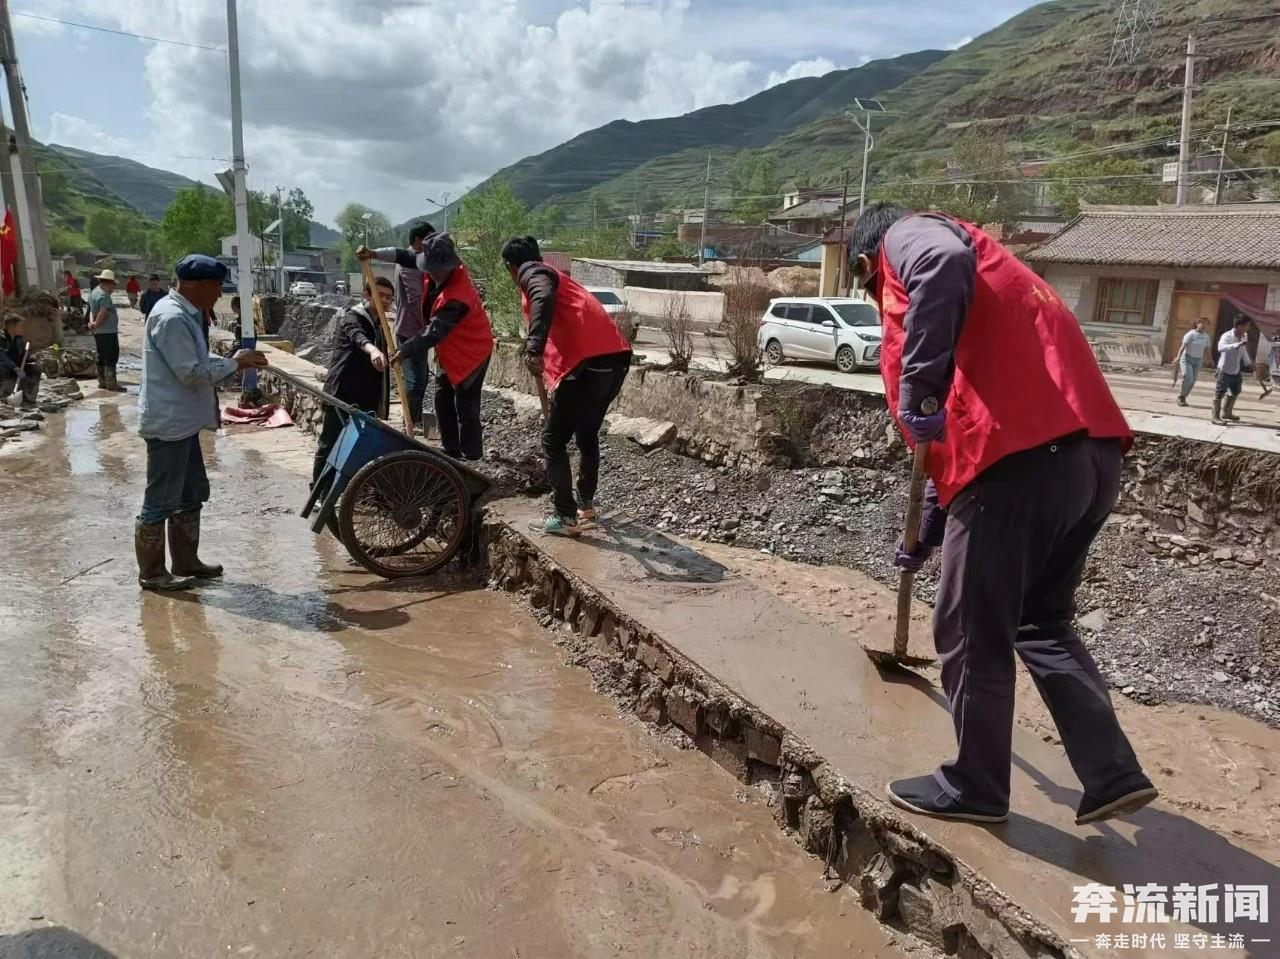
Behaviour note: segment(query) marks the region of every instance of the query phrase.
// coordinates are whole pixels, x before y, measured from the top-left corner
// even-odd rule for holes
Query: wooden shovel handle
[[[398,349],[394,334],[378,296],[375,278],[369,260],[359,260],[365,283],[371,291],[371,298],[387,347],[387,358]],[[388,360],[401,405],[405,433],[410,436],[415,435],[408,396],[399,364],[391,364]]]
[[[930,442],[921,442],[916,445],[913,455],[911,478],[903,539],[904,552],[912,553],[918,548],[923,514],[923,501],[926,478],[925,468],[929,454]],[[895,657],[901,658],[907,653],[914,573],[908,570],[900,570],[894,645]]]

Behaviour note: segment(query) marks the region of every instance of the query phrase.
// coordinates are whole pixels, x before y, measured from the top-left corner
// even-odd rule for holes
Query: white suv
[[[793,298],[774,299],[760,322],[759,343],[768,363],[775,365],[788,359],[833,361],[840,371],[847,373],[863,368],[879,368],[882,335],[880,316],[875,306],[863,300],[848,298]]]

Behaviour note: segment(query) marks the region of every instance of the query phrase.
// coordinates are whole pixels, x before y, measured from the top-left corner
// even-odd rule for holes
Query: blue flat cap
[[[189,254],[178,262],[174,271],[180,280],[225,280],[229,274],[229,268],[215,258],[201,254]]]

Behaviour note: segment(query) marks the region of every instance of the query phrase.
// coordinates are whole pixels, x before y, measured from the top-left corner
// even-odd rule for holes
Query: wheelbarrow
[[[329,395],[294,376],[272,367],[269,372],[336,410],[344,426],[302,510],[314,533],[330,530],[343,543],[354,560],[369,571],[386,578],[417,577],[433,574],[445,566],[466,544],[473,527],[473,512],[489,491],[491,483],[483,474],[364,412]]]

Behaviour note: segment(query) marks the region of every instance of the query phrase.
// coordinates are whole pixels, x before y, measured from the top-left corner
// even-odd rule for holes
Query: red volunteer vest
[[[543,357],[543,376],[548,390],[554,391],[562,379],[583,361],[592,357],[631,351],[631,345],[622,337],[612,319],[598,300],[571,277],[557,270],[558,279],[555,309]],[[526,331],[530,322],[530,302],[522,288],[521,299]]]
[[[1080,325],[1055,290],[978,227],[955,220],[972,238],[977,256],[977,274],[972,302],[954,353],[955,374],[945,405],[948,413],[945,439],[932,443],[926,470],[936,484],[942,506],[985,470],[1004,457],[1083,430],[1098,438],[1123,438],[1127,449],[1133,435],[1101,372]],[[880,302],[883,330],[881,369],[889,410],[897,420],[905,319],[909,306],[909,295],[882,251],[879,258]]]
[[[450,383],[456,387],[467,379],[493,352],[494,342],[490,321],[478,292],[465,267],[459,266],[453,272],[446,283],[439,289],[431,307],[432,314],[450,300],[456,300],[466,305],[468,309],[462,320],[435,347],[438,359]],[[429,278],[424,275],[424,295]]]

